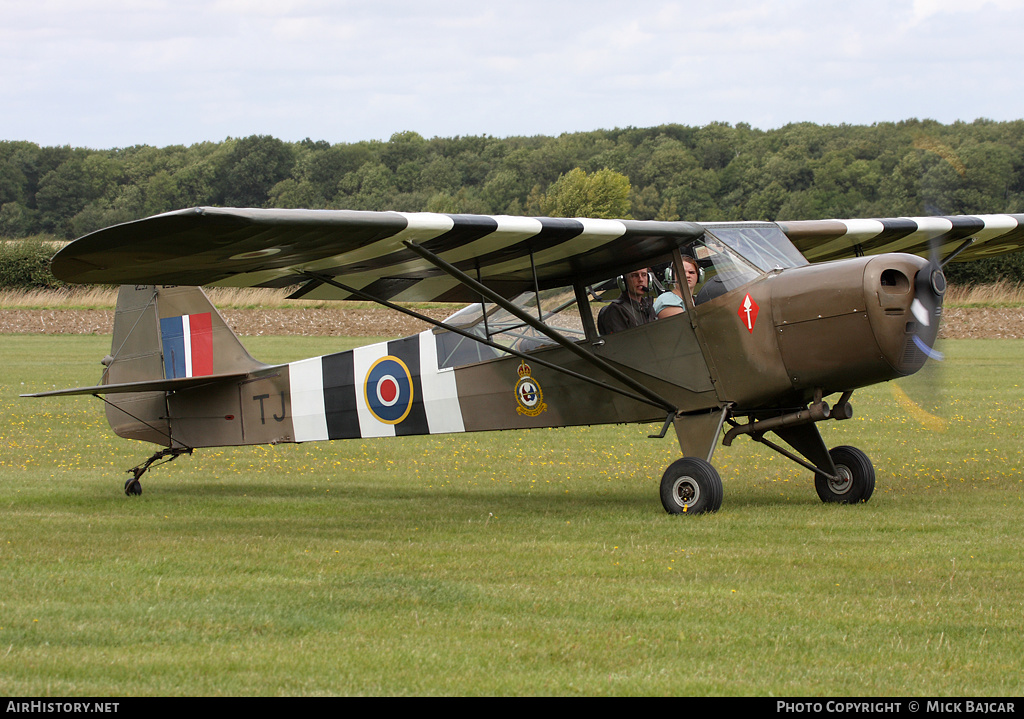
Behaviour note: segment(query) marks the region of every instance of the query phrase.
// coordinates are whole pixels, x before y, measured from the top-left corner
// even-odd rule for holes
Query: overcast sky
[[[197,0],[0,0],[0,140],[27,140],[42,144],[108,148],[142,144],[165,146],[265,134],[293,142],[308,137],[333,143],[388,138],[395,132],[413,130],[426,137],[548,135],[605,128],[676,123],[699,126],[716,121],[771,129],[793,122],[868,124],[917,117],[943,122],[1024,119],[1024,0],[777,0],[773,1],[545,0]]]

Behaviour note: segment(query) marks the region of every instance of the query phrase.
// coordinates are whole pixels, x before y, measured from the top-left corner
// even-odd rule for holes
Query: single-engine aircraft
[[[706,223],[320,210],[193,208],[110,227],[77,239],[55,254],[52,273],[66,282],[120,284],[110,354],[104,358],[101,384],[25,396],[94,395],[105,400],[107,418],[117,435],[163,446],[145,462],[129,470],[125,493],[141,493],[140,477],[153,465],[205,447],[615,423],[661,423],[660,438],[673,426],[683,455],[662,474],[660,495],[669,514],[718,511],[724,494],[720,476],[711,463],[716,447],[746,435],[812,471],[822,502],[855,503],[869,500],[875,485],[874,469],[865,452],[850,446],[826,447],[817,424],[852,417],[851,395],[859,388],[913,374],[926,363],[937,336],[946,281],[941,267],[959,252],[961,260],[1017,250],[1024,244],[1024,215],[1004,215],[819,221]],[[432,328],[411,337],[279,365],[266,365],[251,357],[199,286],[296,287],[293,298],[369,300],[429,322]],[[601,336],[593,317],[608,280],[645,267],[682,266],[684,257],[695,258],[703,276],[693,292],[682,291],[686,312]],[[402,304],[413,300],[470,303],[443,321],[433,320]]]

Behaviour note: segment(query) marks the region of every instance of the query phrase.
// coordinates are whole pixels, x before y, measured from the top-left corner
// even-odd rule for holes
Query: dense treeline
[[[646,219],[737,220],[1024,212],[1024,121],[955,123],[912,120],[866,126],[797,124],[762,132],[745,124],[613,129],[545,137],[463,137],[426,139],[414,132],[397,133],[388,140],[333,145],[322,141],[285,142],[265,135],[188,146],[139,146],[106,150],[39,146],[29,142],[0,141],[0,237],[19,238],[43,235],[66,240],[112,224],[189,206],[291,207],[543,215],[578,213]],[[1003,274],[1016,274],[1019,264],[1003,261]]]

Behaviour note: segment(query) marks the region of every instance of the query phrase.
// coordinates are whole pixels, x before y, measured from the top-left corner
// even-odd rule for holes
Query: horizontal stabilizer
[[[247,373],[231,373],[196,377],[187,377],[171,379],[160,379],[123,383],[74,388],[37,393],[19,395],[23,397],[41,397],[83,395],[135,393],[143,392],[162,391],[170,392],[187,390],[226,380],[236,379],[245,377]]]

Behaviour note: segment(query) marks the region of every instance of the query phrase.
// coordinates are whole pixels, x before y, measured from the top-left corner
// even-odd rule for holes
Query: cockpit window
[[[553,340],[498,306],[490,303],[478,303],[464,308],[444,321],[473,335],[521,352],[527,352],[542,346],[554,344]],[[512,300],[515,305],[569,339],[582,340],[585,336],[573,288],[556,288],[539,292],[527,292]],[[439,368],[454,367],[504,356],[508,353],[447,330],[435,330]]]
[[[688,253],[696,259],[703,270],[704,279],[694,299],[697,305],[720,295],[749,283],[761,276],[763,272],[748,262],[724,243],[709,235],[695,242],[688,249]]]

